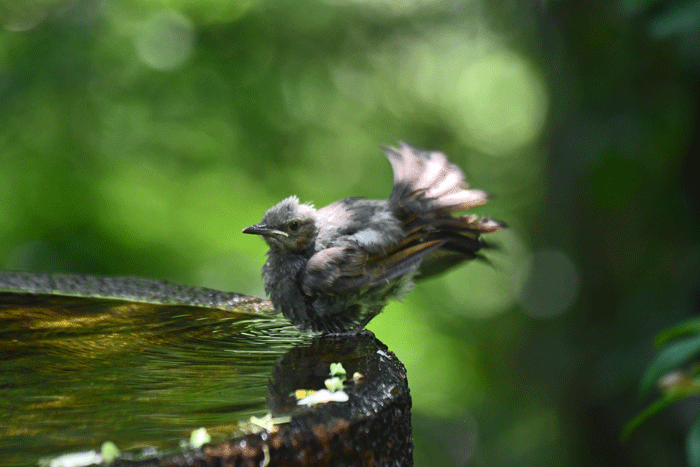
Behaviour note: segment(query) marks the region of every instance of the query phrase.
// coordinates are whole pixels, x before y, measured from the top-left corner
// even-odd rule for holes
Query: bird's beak
[[[287,237],[289,236],[286,232],[275,229],[270,228],[264,224],[257,224],[247,227],[241,231],[243,233],[250,234],[254,234],[262,236],[272,237],[279,236]]]

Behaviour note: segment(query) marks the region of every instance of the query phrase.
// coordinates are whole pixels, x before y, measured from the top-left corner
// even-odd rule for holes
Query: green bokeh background
[[[698,406],[692,401],[677,405],[641,428],[625,446],[617,442],[620,429],[644,404],[635,397],[638,378],[653,354],[652,337],[658,330],[698,313],[700,294],[698,86],[700,65],[700,3],[622,0],[610,2],[528,1],[329,0],[325,1],[205,0],[0,0],[0,265],[2,269],[148,277],[262,296],[260,273],[265,247],[261,240],[240,234],[241,228],[258,221],[268,207],[292,193],[320,207],[345,196],[387,197],[392,173],[378,146],[404,140],[419,147],[442,150],[464,169],[471,184],[495,195],[479,212],[507,222],[509,230],[489,236],[499,249],[489,252],[490,264],[476,263],[420,285],[403,303],[393,304],[369,326],[407,366],[414,403],[415,462],[419,466],[684,465],[683,436]]]

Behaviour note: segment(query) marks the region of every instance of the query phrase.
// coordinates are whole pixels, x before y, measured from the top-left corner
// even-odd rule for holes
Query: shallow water
[[[111,440],[124,451],[149,447],[173,449],[195,429],[204,425],[212,435],[224,437],[235,432],[239,420],[265,414],[268,384],[275,361],[294,345],[310,339],[277,317],[259,313],[181,305],[148,304],[96,298],[0,293],[0,465],[36,465],[40,458],[77,450],[98,449],[103,441]]]

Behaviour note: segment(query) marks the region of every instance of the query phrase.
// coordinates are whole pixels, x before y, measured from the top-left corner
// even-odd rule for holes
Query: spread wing
[[[376,286],[393,281],[417,269],[425,256],[436,250],[444,243],[440,240],[421,241],[420,236],[411,236],[384,252],[371,253],[360,247],[354,242],[349,242],[322,250],[313,255],[308,262],[303,277],[302,289],[308,295],[314,295],[320,293],[330,295],[344,294]]]

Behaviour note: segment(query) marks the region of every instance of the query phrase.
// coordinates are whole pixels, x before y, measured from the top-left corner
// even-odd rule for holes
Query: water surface
[[[0,465],[37,465],[38,459],[77,450],[98,449],[103,441],[112,440],[123,450],[135,450],[143,447],[174,448],[196,428],[204,425],[213,435],[227,436],[235,432],[239,420],[267,413],[268,384],[275,361],[294,345],[309,339],[275,315],[234,307],[227,309],[179,304],[140,303],[109,298],[1,292],[0,300]]]

